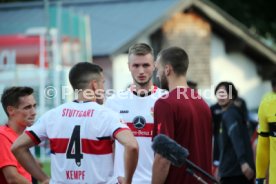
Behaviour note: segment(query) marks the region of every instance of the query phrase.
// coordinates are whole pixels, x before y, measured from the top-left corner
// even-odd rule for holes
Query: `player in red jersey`
[[[13,155],[10,150],[12,145],[19,135],[23,133],[26,127],[32,125],[35,119],[36,111],[36,102],[33,95],[33,89],[29,87],[11,87],[6,89],[5,89],[2,95],[1,101],[3,108],[6,113],[8,117],[8,122],[4,126],[0,126],[0,140],[1,144],[0,161],[0,183],[3,184],[11,183],[20,184],[30,184],[32,180],[31,181],[31,176],[19,163]]]
[[[209,173],[211,173],[212,161],[211,157],[212,147],[212,134],[211,115],[209,107],[197,93],[197,91],[187,87],[186,74],[188,67],[188,57],[185,51],[178,47],[171,47],[160,52],[157,58],[156,66],[157,70],[157,77],[159,78],[162,88],[169,88],[169,93],[166,98],[161,98],[156,101],[154,108],[154,136],[160,133],[168,136],[173,139],[182,146],[188,149],[190,154],[187,158]],[[152,184],[181,184],[185,183],[190,184],[199,184],[199,182],[185,171],[187,167],[183,166],[179,168],[171,165],[169,161],[160,155],[156,153],[153,166]]]

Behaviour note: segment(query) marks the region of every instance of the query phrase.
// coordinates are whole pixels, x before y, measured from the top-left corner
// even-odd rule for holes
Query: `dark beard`
[[[160,88],[163,89],[168,90],[169,92],[169,87],[167,77],[166,79],[164,72],[162,76],[161,75],[160,84]]]

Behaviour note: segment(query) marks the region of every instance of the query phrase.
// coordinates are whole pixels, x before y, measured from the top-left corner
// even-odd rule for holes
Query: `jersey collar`
[[[134,85],[131,85],[130,90],[133,94],[140,97],[144,97],[149,96],[157,91],[158,87],[154,85],[152,86],[151,87],[149,91],[147,93],[139,94],[137,92]]]

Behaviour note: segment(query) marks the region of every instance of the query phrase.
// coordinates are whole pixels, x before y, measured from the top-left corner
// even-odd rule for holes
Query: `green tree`
[[[232,16],[248,27],[249,29],[253,30],[259,35],[267,39],[272,39],[275,44],[276,40],[276,13],[275,9],[276,5],[276,1],[274,0],[265,0],[267,1],[261,0],[210,0]]]

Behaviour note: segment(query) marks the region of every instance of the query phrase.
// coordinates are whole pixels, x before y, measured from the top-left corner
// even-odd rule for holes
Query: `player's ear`
[[[7,106],[7,112],[9,116],[13,116],[15,113],[16,108],[12,106]]]
[[[164,68],[165,75],[167,76],[171,74],[172,69],[171,65],[166,64]]]
[[[93,90],[94,91],[98,89],[98,84],[97,80],[93,79],[95,80],[91,80],[89,84],[89,88]]]
[[[129,61],[128,62],[128,68],[130,72],[131,70],[131,65]]]

